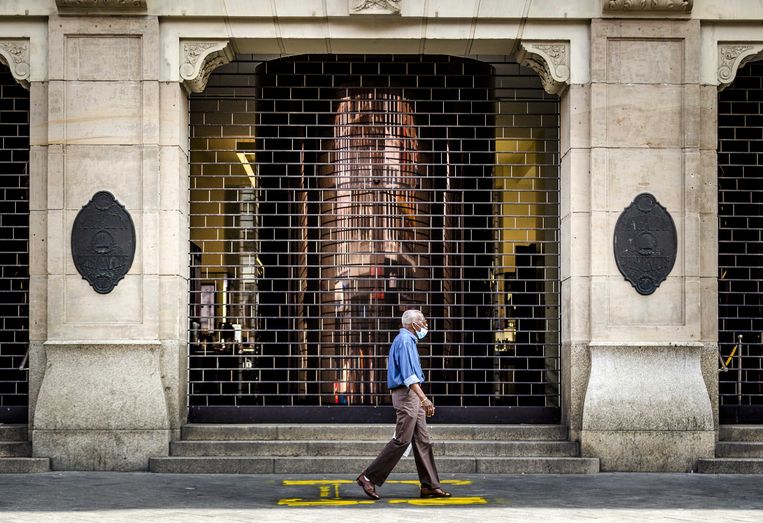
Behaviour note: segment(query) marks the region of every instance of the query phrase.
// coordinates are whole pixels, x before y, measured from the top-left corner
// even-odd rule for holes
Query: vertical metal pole
[[[742,407],[742,363],[743,365],[742,352],[743,348],[742,344],[743,336],[738,334],[737,339],[737,345],[738,349],[737,354],[737,385],[736,383],[737,393],[738,405]]]

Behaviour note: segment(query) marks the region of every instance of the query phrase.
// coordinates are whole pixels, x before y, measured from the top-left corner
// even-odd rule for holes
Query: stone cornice
[[[145,12],[147,9],[147,0],[56,0],[56,5],[60,13],[65,14],[71,13],[100,15],[101,14],[118,14],[123,11],[126,14],[134,14],[137,12]]]
[[[763,43],[719,43],[718,48],[718,70],[717,74],[718,82],[718,90],[722,90],[732,83],[737,73],[738,69],[747,63],[763,56]]]
[[[29,89],[30,61],[30,48],[29,39],[20,39],[4,39],[0,40],[0,61],[9,67],[12,74],[19,84]]]
[[[352,15],[372,15],[376,14],[387,15],[399,15],[401,12],[401,0],[350,0],[350,6],[349,13]]]
[[[570,43],[566,41],[522,41],[516,55],[516,59],[521,65],[531,68],[539,74],[544,88],[549,94],[559,94],[568,86],[570,79]]]
[[[637,13],[641,12],[658,11],[664,12],[668,11],[686,13],[690,13],[692,9],[694,0],[603,0],[603,12],[632,12]]]
[[[228,40],[183,40],[180,44],[180,77],[188,91],[198,93],[203,92],[210,75],[214,69],[231,61],[234,55]]]

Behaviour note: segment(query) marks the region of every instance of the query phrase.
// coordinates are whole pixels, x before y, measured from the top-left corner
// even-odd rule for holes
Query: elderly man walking
[[[412,441],[415,461],[421,487],[420,494],[422,498],[439,497],[450,497],[451,494],[442,490],[434,461],[431,443],[425,417],[434,415],[435,409],[433,404],[426,396],[421,388],[424,378],[417,349],[417,342],[426,336],[428,329],[428,323],[420,310],[405,310],[402,316],[403,327],[393,341],[388,355],[388,386],[391,392],[393,406],[396,413],[396,427],[395,436],[382,450],[376,459],[358,476],[357,481],[367,496],[373,499],[380,499],[380,495],[376,492],[376,487],[382,485],[405,452],[408,446]]]

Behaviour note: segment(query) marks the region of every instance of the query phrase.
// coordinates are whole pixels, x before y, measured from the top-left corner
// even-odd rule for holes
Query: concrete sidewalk
[[[353,480],[354,476],[208,475],[180,475],[140,473],[52,472],[40,474],[0,475],[0,522],[98,521],[164,521],[185,523],[199,521],[282,521],[334,523],[349,521],[480,521],[581,521],[594,519],[604,521],[763,521],[763,476],[668,474],[526,475],[448,475],[443,478],[446,488],[455,494],[445,506],[419,499],[415,475],[395,475],[379,490],[384,499],[374,502],[365,497]]]

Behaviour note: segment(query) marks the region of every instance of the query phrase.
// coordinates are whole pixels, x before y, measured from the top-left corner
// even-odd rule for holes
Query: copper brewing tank
[[[365,395],[383,393],[386,386],[383,370],[391,336],[396,333],[402,311],[408,308],[421,308],[426,306],[431,277],[430,242],[430,205],[431,197],[428,154],[424,151],[414,119],[413,105],[392,89],[346,90],[337,103],[333,118],[332,137],[324,141],[319,170],[320,206],[320,263],[322,335],[320,352],[324,361],[332,361],[321,380],[326,384],[323,392],[335,395],[340,403],[360,403]]]

